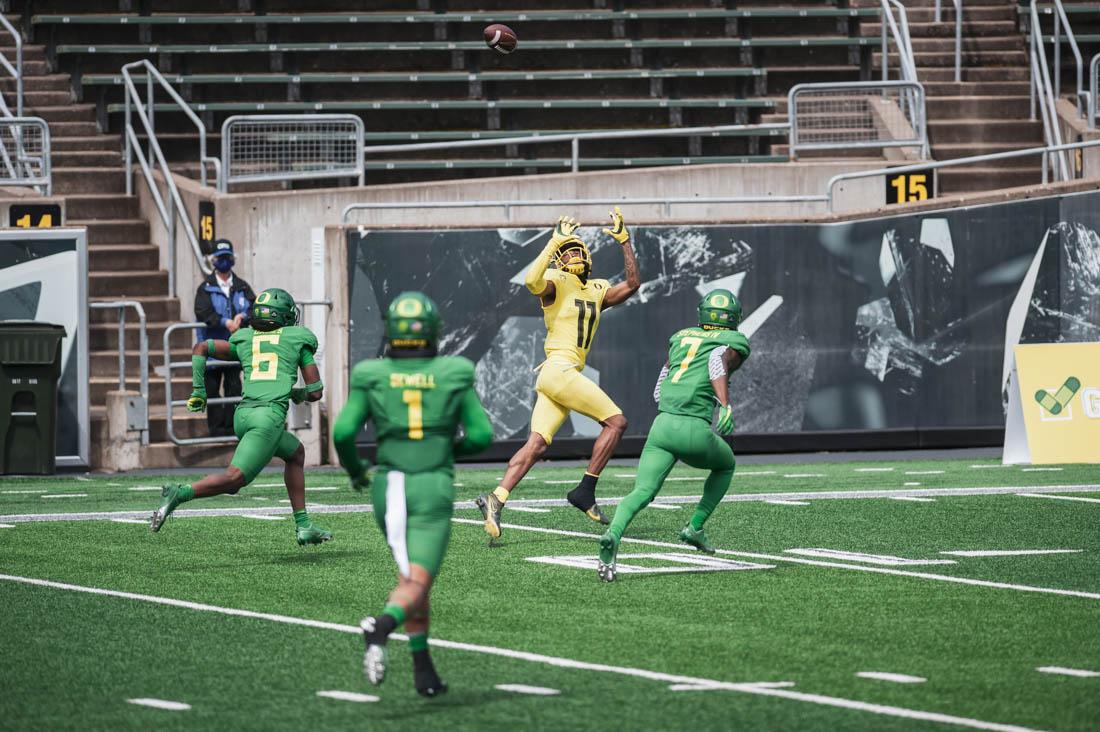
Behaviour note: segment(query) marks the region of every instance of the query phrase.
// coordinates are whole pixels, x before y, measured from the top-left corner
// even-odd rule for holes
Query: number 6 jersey
[[[285,417],[288,407],[290,392],[298,378],[298,368],[315,363],[314,355],[318,346],[317,338],[309,329],[299,326],[287,326],[271,331],[258,331],[251,328],[242,328],[231,335],[229,342],[235,357],[240,361],[243,371],[243,393],[239,408],[270,406],[280,409]]]
[[[547,330],[544,348],[548,359],[557,356],[583,367],[599,323],[603,300],[610,286],[609,281],[604,279],[590,279],[584,283],[574,274],[551,268],[545,275],[545,280],[555,285],[555,298],[551,305],[543,308],[544,320]]]

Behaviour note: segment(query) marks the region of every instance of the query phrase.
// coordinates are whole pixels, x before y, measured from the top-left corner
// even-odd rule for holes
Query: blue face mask
[[[230,256],[222,256],[214,259],[213,261],[213,265],[216,270],[223,273],[231,271],[235,262],[234,257]]]

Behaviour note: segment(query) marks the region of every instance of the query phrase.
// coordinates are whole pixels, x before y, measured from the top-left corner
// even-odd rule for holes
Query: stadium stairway
[[[158,247],[151,243],[149,224],[140,214],[138,197],[125,195],[125,178],[118,134],[100,134],[96,122],[94,105],[72,103],[70,74],[49,72],[43,45],[23,45],[25,114],[45,118],[51,131],[54,194],[65,198],[66,224],[88,228],[89,297],[93,302],[126,299],[141,301],[149,323],[150,365],[150,445],[143,449],[142,464],[156,467],[224,463],[223,449],[196,450],[180,448],[167,441],[163,379],[153,371],[166,326],[181,319],[179,299],[167,296],[167,272],[160,268]],[[92,422],[92,467],[101,466],[100,446],[106,441],[106,392],[118,389],[118,342],[117,311],[93,309],[89,311],[90,399]],[[139,377],[139,329],[132,309],[127,314],[125,340],[127,387],[136,391]],[[206,436],[205,420],[201,416],[179,415],[175,431],[184,436]],[[182,394],[191,381],[185,374],[173,382],[177,393]],[[173,350],[173,358],[186,360],[189,350],[181,340],[181,348]],[[11,91],[11,81],[0,82],[5,93]],[[14,48],[0,48],[10,58],[14,57]],[[10,21],[18,25],[19,17],[8,15]]]
[[[1043,145],[1041,122],[1029,120],[1029,71],[1026,38],[1016,27],[1016,0],[967,0],[963,3],[962,52],[962,82],[954,82],[955,15],[951,1],[944,0],[941,23],[934,22],[934,0],[905,0],[918,77],[926,89],[930,139],[933,159],[945,160]],[[940,193],[965,193],[1034,184],[1041,180],[1041,160],[1036,156],[940,170],[939,183]],[[881,27],[876,22],[862,25],[864,35],[879,36]],[[874,65],[878,64],[879,53],[874,54]]]

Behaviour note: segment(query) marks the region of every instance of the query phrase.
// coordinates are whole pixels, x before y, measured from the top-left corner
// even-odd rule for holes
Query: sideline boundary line
[[[1012,584],[994,581],[872,566],[798,558],[787,555],[777,555],[733,550],[717,549],[717,554],[754,559],[860,571],[1000,589],[1007,589],[1026,592],[1074,597],[1092,600],[1100,600],[1100,593]],[[599,539],[600,535],[566,530],[502,523],[503,528],[595,540]],[[666,548],[684,549],[683,544],[624,537],[621,542]],[[485,521],[453,517],[451,522],[481,526]]]
[[[833,500],[891,498],[899,496],[978,496],[1029,493],[1100,492],[1100,484],[1079,484],[1073,485],[1021,486],[995,486],[960,488],[911,488],[835,491],[809,491],[739,494],[726,495],[721,503],[752,502],[764,502],[778,500]],[[151,505],[148,509],[125,511],[105,511],[0,515],[0,522],[16,523],[33,522],[104,520],[118,518],[149,518],[155,507]],[[248,508],[243,507],[198,509],[181,509],[173,512],[174,517],[201,517],[238,516],[249,514],[290,515],[290,507],[253,506]],[[310,509],[311,513],[328,514],[372,512],[371,504],[363,503],[318,505]],[[516,498],[509,505],[528,507],[568,507],[568,501],[558,498],[524,499]],[[677,504],[694,503],[701,499],[701,495],[661,495],[661,502]],[[600,497],[600,503],[604,505],[618,505],[626,496]],[[472,500],[455,501],[454,508],[458,510],[477,508]]]
[[[432,638],[428,640],[432,646],[497,656],[558,667],[622,675],[670,684],[687,684],[763,696],[769,696],[833,707],[866,712],[874,714],[946,724],[996,732],[1039,732],[1030,728],[944,714],[871,703],[837,697],[799,692],[771,686],[766,682],[733,683],[665,673],[636,668],[586,662],[567,658]],[[177,599],[65,583],[42,579],[0,574],[0,580],[34,586],[133,600],[194,610],[353,634],[361,633],[358,627],[325,621],[218,606]],[[407,639],[403,635],[393,634],[395,639]]]

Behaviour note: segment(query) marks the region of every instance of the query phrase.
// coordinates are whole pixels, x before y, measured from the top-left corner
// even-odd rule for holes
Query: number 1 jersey
[[[315,363],[314,356],[318,346],[317,338],[309,329],[299,326],[288,326],[271,331],[258,331],[251,328],[241,328],[230,336],[229,343],[243,370],[243,392],[240,407],[271,406],[281,409],[284,415],[288,408],[290,393],[297,380],[299,367]]]
[[[562,356],[579,366],[583,366],[599,323],[603,301],[610,286],[609,280],[591,278],[584,284],[576,275],[555,269],[547,270],[544,279],[555,285],[555,297],[552,304],[543,308],[544,320],[547,330],[544,347],[547,358]]]

